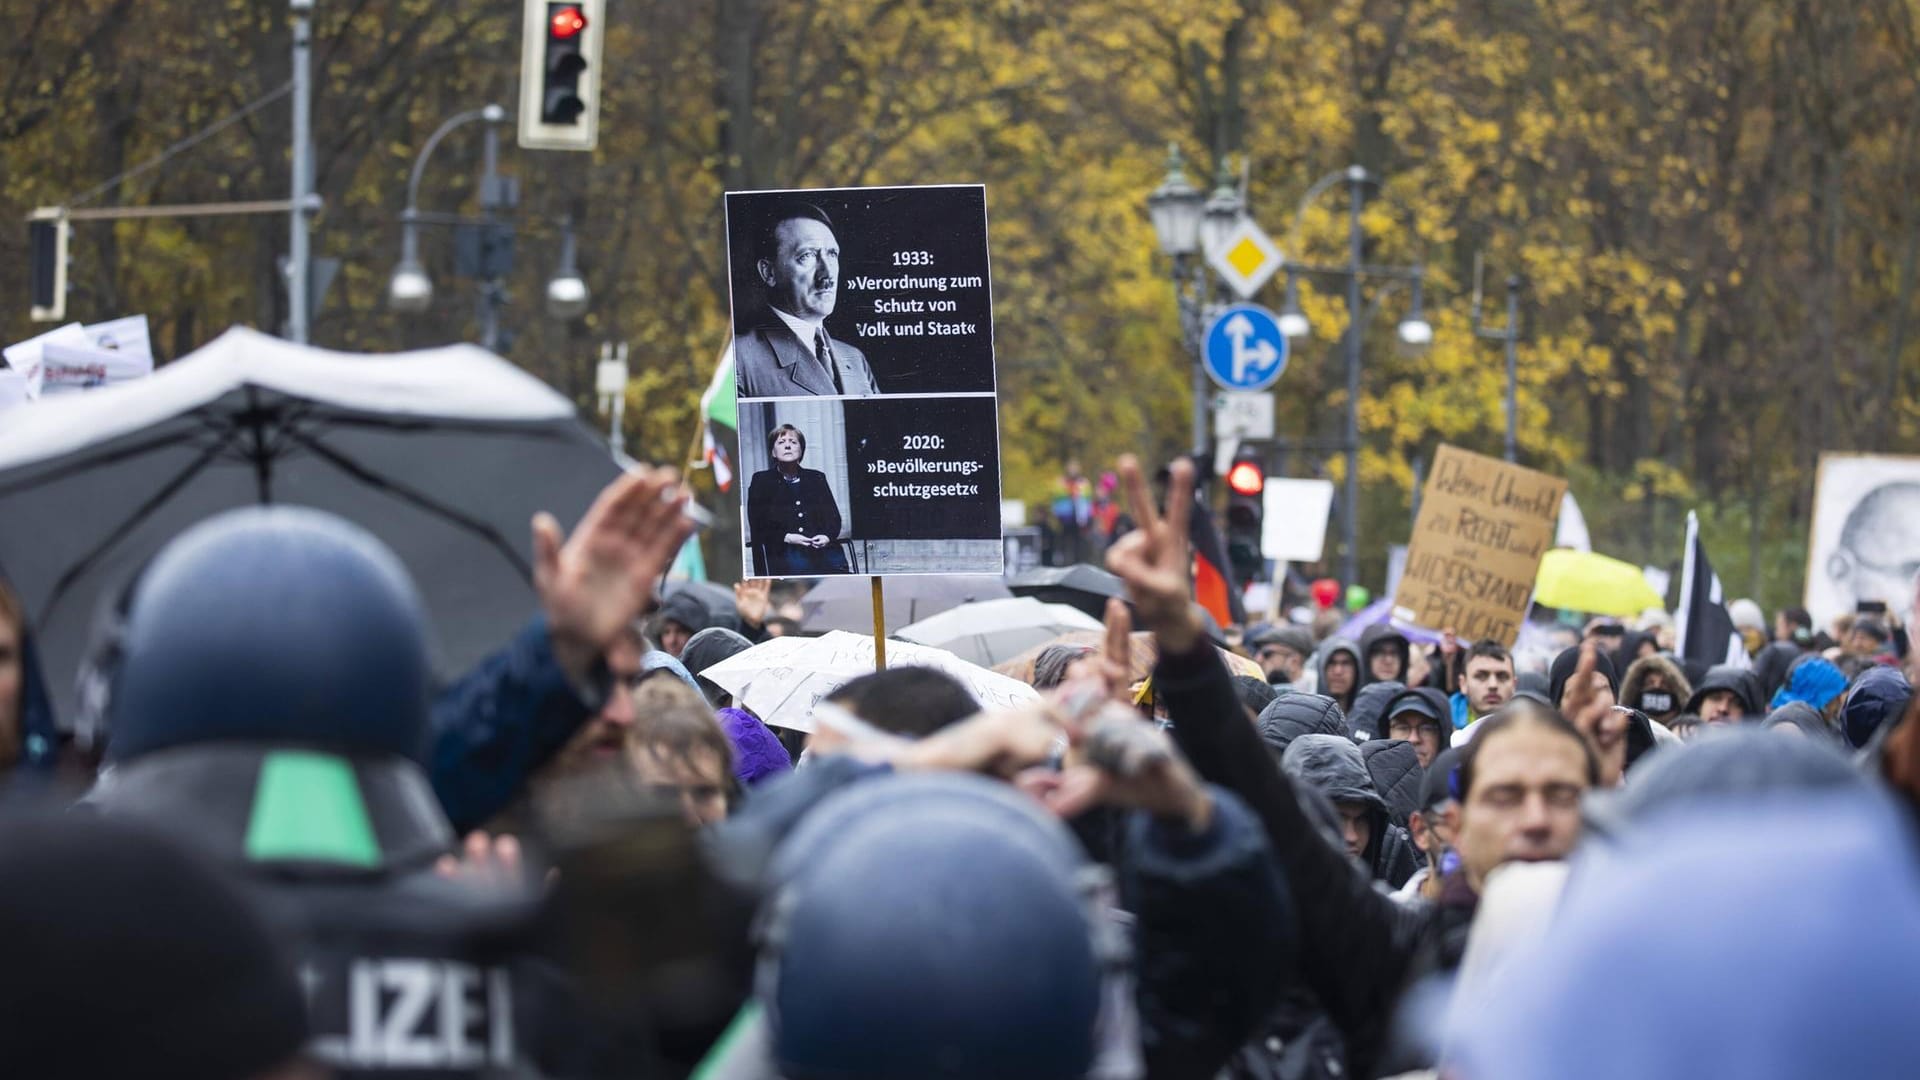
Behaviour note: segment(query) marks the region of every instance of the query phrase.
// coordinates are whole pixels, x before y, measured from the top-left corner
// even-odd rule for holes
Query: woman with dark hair
[[[767,434],[770,468],[754,473],[747,495],[747,516],[752,542],[765,551],[765,573],[771,576],[807,576],[850,573],[845,555],[835,546],[843,521],[824,473],[799,467],[807,446],[804,434],[791,425],[782,425]]]

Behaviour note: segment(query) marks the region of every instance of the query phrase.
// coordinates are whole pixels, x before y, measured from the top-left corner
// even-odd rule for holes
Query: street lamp
[[[1243,202],[1225,158],[1223,154],[1217,172],[1215,189],[1205,202],[1200,227],[1201,253],[1210,258],[1222,247],[1242,216]]]
[[[429,309],[433,295],[433,284],[418,256],[418,229],[417,212],[410,209],[403,214],[402,256],[390,280],[388,291],[389,305],[394,311],[407,314],[419,314]]]
[[[1197,453],[1207,443],[1207,405],[1206,380],[1200,359],[1201,327],[1209,286],[1205,261],[1194,257],[1200,252],[1208,200],[1187,180],[1178,146],[1170,143],[1166,178],[1147,198],[1147,207],[1162,251],[1170,260],[1170,275],[1181,320],[1183,342],[1191,358],[1192,406],[1192,446]]]
[[[1423,315],[1421,289],[1423,273],[1419,267],[1374,266],[1363,263],[1364,235],[1361,220],[1366,186],[1379,186],[1379,180],[1358,165],[1324,175],[1309,188],[1298,207],[1287,248],[1297,252],[1302,221],[1308,208],[1323,193],[1344,181],[1349,190],[1348,260],[1343,266],[1323,266],[1289,263],[1284,266],[1289,275],[1286,308],[1279,321],[1283,333],[1304,338],[1311,328],[1299,308],[1293,275],[1297,272],[1344,278],[1347,289],[1348,325],[1344,336],[1346,389],[1343,449],[1345,460],[1342,521],[1343,543],[1343,577],[1348,586],[1357,582],[1357,529],[1359,445],[1358,424],[1358,400],[1360,395],[1362,310],[1361,287],[1363,279],[1408,280],[1412,285],[1412,299],[1408,315],[1399,325],[1396,335],[1401,346],[1412,353],[1423,352],[1432,342],[1433,328]]]
[[[1398,326],[1397,335],[1401,344],[1406,351],[1416,354],[1422,352],[1431,344],[1433,336],[1432,326],[1424,317],[1422,307],[1422,289],[1423,279],[1420,269],[1416,266],[1412,280],[1412,294],[1409,314]]]
[[[1170,144],[1167,175],[1160,186],[1147,197],[1148,209],[1162,252],[1176,261],[1193,254],[1198,249],[1203,199],[1200,192],[1188,181],[1183,168],[1183,160],[1177,144]]]
[[[430,135],[417,156],[410,173],[403,213],[402,254],[388,285],[388,304],[396,312],[414,314],[427,310],[433,298],[433,286],[419,258],[418,228],[423,224],[453,224],[472,231],[460,248],[466,265],[459,273],[480,279],[479,296],[480,345],[496,353],[502,348],[501,312],[507,299],[503,277],[511,271],[513,260],[512,229],[500,216],[518,204],[518,187],[513,178],[498,173],[499,128],[508,117],[504,108],[494,103],[450,117]],[[418,207],[419,188],[426,168],[437,146],[454,130],[473,121],[485,122],[478,220],[443,214],[423,214]],[[571,318],[584,311],[589,296],[584,281],[580,279],[569,247],[563,254],[562,265],[547,289],[548,308],[556,317]]]
[[[590,295],[587,285],[576,268],[576,244],[574,232],[570,218],[562,221],[562,245],[559,263],[546,288],[547,310],[553,318],[571,320],[583,315],[588,307]]]

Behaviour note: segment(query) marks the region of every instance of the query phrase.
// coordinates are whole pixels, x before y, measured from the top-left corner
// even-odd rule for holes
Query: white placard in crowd
[[[145,315],[136,315],[89,325],[84,329],[92,345],[101,349],[112,350],[130,357],[143,357],[150,371],[153,357],[148,320]]]
[[[39,397],[42,388],[44,350],[48,344],[88,347],[91,343],[82,324],[76,322],[67,324],[45,333],[7,347],[0,352],[10,368],[24,375],[29,399]]]
[[[1316,562],[1322,557],[1334,488],[1331,481],[1320,479],[1268,478],[1263,486],[1262,554],[1265,558],[1298,562]]]
[[[74,392],[151,375],[153,365],[151,353],[144,351],[125,351],[88,345],[80,346],[49,342],[42,350],[42,381],[40,391],[42,396]]]
[[[10,369],[0,369],[0,412],[30,400],[26,376],[23,373]]]

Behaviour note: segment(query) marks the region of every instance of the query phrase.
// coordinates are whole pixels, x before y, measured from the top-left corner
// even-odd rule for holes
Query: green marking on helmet
[[[309,860],[368,867],[379,866],[381,855],[351,764],[341,757],[317,752],[284,750],[267,753],[260,770],[246,840],[246,853],[251,860]]]

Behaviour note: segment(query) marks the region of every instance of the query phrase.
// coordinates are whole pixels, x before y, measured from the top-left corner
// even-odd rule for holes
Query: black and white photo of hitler
[[[800,466],[808,445],[804,433],[791,424],[782,424],[767,434],[768,468],[753,473],[744,507],[749,529],[748,545],[761,547],[765,573],[772,576],[810,576],[850,573],[849,564],[836,543],[844,522],[825,473]]]
[[[752,275],[764,291],[765,308],[758,320],[733,339],[738,395],[741,399],[814,395],[856,397],[880,394],[865,353],[851,344],[833,339],[824,325],[839,297],[841,252],[832,221],[823,210],[808,201],[781,200],[766,209],[752,233]]]

